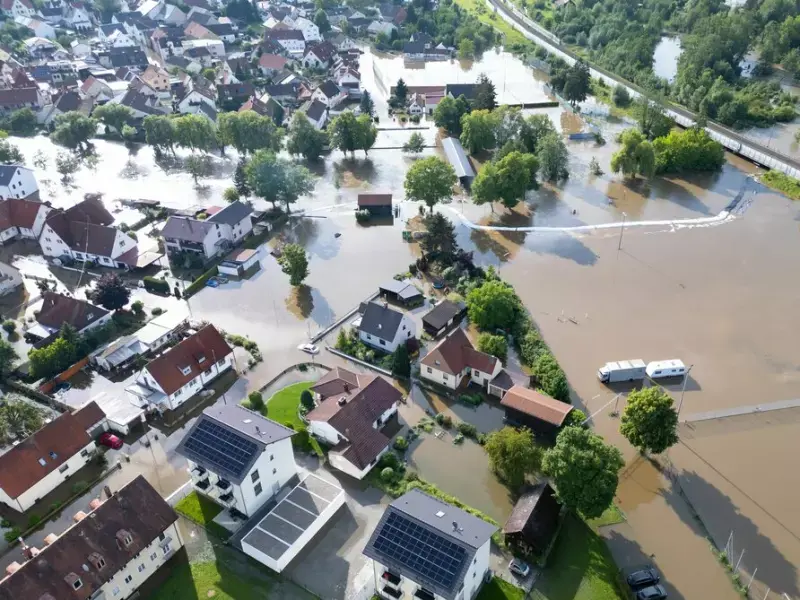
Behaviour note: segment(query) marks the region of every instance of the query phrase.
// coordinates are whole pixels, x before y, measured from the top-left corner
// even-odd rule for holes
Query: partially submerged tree
[[[96,108],[93,112],[93,117],[108,128],[114,131],[121,136],[123,127],[131,122],[133,118],[133,112],[129,107],[122,104],[110,102]]]
[[[298,244],[288,244],[282,248],[282,252],[279,261],[283,272],[290,276],[290,284],[295,287],[301,285],[309,273],[308,268],[308,259],[304,248]]]
[[[418,132],[413,132],[408,140],[403,146],[403,151],[405,152],[417,154],[422,152],[425,147],[425,142],[422,134]]]
[[[272,203],[274,208],[278,202],[284,202],[288,213],[290,209],[290,204],[296,202],[301,195],[309,193],[313,188],[313,180],[310,172],[304,167],[283,158],[279,158],[272,152],[265,150],[258,150],[245,167],[246,181],[253,194]]]
[[[407,172],[404,185],[407,200],[423,202],[429,207],[431,214],[433,211],[433,206],[452,195],[452,189],[457,181],[455,173],[451,165],[436,156],[433,156],[416,161]]]
[[[475,90],[473,104],[473,109],[478,110],[493,110],[497,107],[496,100],[496,93],[494,85],[485,73],[481,73],[478,78]]]
[[[470,291],[466,299],[469,318],[479,329],[486,331],[493,332],[500,329],[509,331],[521,309],[520,302],[512,287],[499,280],[490,280],[485,282],[480,286]]]
[[[544,136],[539,142],[538,147],[537,157],[539,161],[539,171],[543,179],[549,181],[553,182],[565,179],[569,176],[569,156],[565,144],[558,134],[552,133]]]
[[[497,200],[508,208],[513,208],[524,198],[526,191],[537,188],[536,173],[539,167],[535,155],[512,151],[497,162],[485,164],[478,174],[473,183],[471,191],[474,203],[478,204],[491,203]]]
[[[530,431],[524,428],[519,429],[507,426],[499,430],[491,432],[487,437],[484,447],[487,453],[492,470],[513,490],[518,490],[525,484],[527,476],[534,476],[539,471],[542,459],[542,450],[536,444]]]
[[[619,141],[622,145],[620,149],[612,155],[611,168],[614,173],[622,173],[624,177],[631,178],[640,175],[646,178],[651,178],[655,172],[655,153],[652,145],[641,132],[635,129],[629,129],[622,132],[619,137]]]
[[[55,127],[50,139],[57,144],[73,150],[86,150],[89,146],[89,141],[96,133],[97,123],[94,119],[87,117],[79,112],[75,111],[71,111],[55,117]]]
[[[145,117],[143,123],[145,134],[145,138],[148,145],[152,146],[157,155],[166,150],[174,153],[174,148],[177,143],[176,129],[174,120],[165,115],[153,115]]]
[[[432,213],[425,217],[424,222],[426,229],[426,234],[420,241],[420,246],[423,252],[427,255],[435,255],[439,258],[447,259],[452,257],[458,249],[453,223],[440,213]]]
[[[673,405],[673,398],[659,387],[651,387],[644,389],[632,391],[628,396],[626,406],[621,418],[620,431],[630,443],[642,453],[660,454],[678,442],[678,415]]]

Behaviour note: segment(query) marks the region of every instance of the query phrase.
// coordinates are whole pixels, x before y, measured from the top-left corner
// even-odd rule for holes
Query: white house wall
[[[422,364],[420,371],[420,376],[425,379],[453,390],[457,388],[461,380],[461,375],[456,376],[448,374],[435,368]]]
[[[330,445],[334,445],[338,443],[340,439],[339,432],[328,423],[323,421],[310,421],[309,426],[309,432],[316,437],[323,440]]]
[[[248,473],[239,487],[240,496],[237,500],[237,509],[251,516],[283,487],[298,472],[290,437],[275,443],[269,444]],[[259,472],[259,478],[256,482],[252,482],[252,474],[255,470]],[[260,482],[263,491],[259,494],[255,495],[255,487]]]
[[[389,443],[376,457],[374,461],[369,464],[363,469],[359,470],[354,464],[346,459],[339,452],[329,452],[328,456],[331,466],[361,481],[378,462],[383,455],[389,450]]]
[[[132,248],[137,246],[137,242],[132,238],[120,230],[117,230],[110,258],[112,259],[116,259],[123,254]]]

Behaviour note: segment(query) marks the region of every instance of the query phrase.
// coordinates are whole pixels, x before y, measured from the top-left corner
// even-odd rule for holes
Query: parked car
[[[529,565],[524,562],[520,560],[515,558],[510,562],[509,566],[509,570],[514,574],[522,578],[527,577],[531,570]]]
[[[663,600],[667,598],[667,594],[665,588],[660,585],[649,586],[638,591],[636,595],[636,600]]]
[[[315,355],[319,353],[319,348],[312,344],[308,343],[306,344],[302,344],[298,346],[298,349],[312,355]]]
[[[627,580],[628,585],[635,590],[643,587],[652,586],[658,584],[660,580],[658,572],[653,567],[639,570],[628,575]]]
[[[105,432],[100,436],[98,441],[102,445],[114,449],[120,449],[123,445],[123,441],[117,436],[109,432]]]

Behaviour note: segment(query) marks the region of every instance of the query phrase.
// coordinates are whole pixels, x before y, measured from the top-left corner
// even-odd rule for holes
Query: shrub
[[[463,434],[459,433],[454,437],[453,443],[458,445],[459,444],[463,443],[465,437]]]
[[[466,437],[473,438],[473,439],[477,438],[478,433],[476,427],[469,423],[464,422],[460,422],[457,426],[457,430]]]
[[[413,115],[409,117],[409,119],[411,122],[416,124],[420,122],[421,118],[419,115]]]
[[[300,402],[302,406],[308,410],[314,409],[315,404],[314,399],[312,393],[308,390],[303,390],[300,395]]]
[[[385,482],[391,482],[394,478],[394,470],[390,467],[386,467],[381,470],[380,475],[381,479]]]
[[[10,528],[12,525],[10,521],[6,518],[2,518],[2,520],[0,520],[0,527],[5,528]]]
[[[409,266],[409,272],[412,276],[416,276],[418,272],[418,268],[416,264],[417,263],[411,263]]]
[[[537,330],[531,329],[524,335],[519,345],[521,363],[529,366],[533,365],[536,361],[540,354],[548,352],[548,348]]]
[[[309,434],[306,428],[302,427],[291,438],[293,447],[295,450],[305,452],[311,452],[313,449]]]
[[[86,490],[88,486],[87,482],[81,480],[73,483],[71,488],[72,494],[78,494]]]
[[[583,422],[586,420],[587,416],[584,412],[579,409],[575,408],[567,415],[561,427],[576,426],[583,426]]]
[[[409,445],[407,440],[402,436],[398,436],[394,441],[393,445],[394,449],[402,452],[406,450]]]
[[[284,426],[290,429],[294,430],[295,428],[294,424],[290,421],[287,421],[283,423]]]
[[[53,512],[57,511],[61,508],[62,504],[62,503],[57,501],[57,502],[52,503],[49,508],[49,512]]]
[[[257,391],[252,391],[248,396],[248,400],[250,408],[258,411],[262,411],[264,407],[264,401],[261,393]]]
[[[358,223],[362,223],[366,222],[370,220],[371,214],[369,210],[365,209],[362,209],[355,211],[355,218]]]
[[[2,325],[3,330],[10,334],[14,332],[16,329],[16,322],[10,319],[3,322]]]
[[[444,428],[449,429],[452,427],[452,418],[448,415],[442,413],[438,413],[435,417],[435,422]]]
[[[27,525],[29,529],[35,528],[41,521],[41,517],[35,514],[31,514],[28,519]]]
[[[630,94],[626,88],[620,84],[615,87],[612,95],[612,99],[615,105],[619,107],[626,107],[630,104],[631,100]]]
[[[14,527],[4,533],[4,538],[6,542],[11,543],[15,541],[15,540],[21,536],[21,532],[18,528]]]
[[[153,316],[157,316],[163,314],[164,310],[162,308],[158,307],[154,307],[151,311],[151,313]]]
[[[388,452],[383,455],[379,461],[378,466],[382,468],[388,467],[394,469],[399,469],[400,465],[400,460],[398,456],[393,452]]]
[[[481,404],[483,399],[480,394],[465,394],[467,393],[459,395],[459,400],[464,403],[468,404],[472,406],[477,406]]]
[[[136,300],[138,301],[133,302],[131,306],[131,310],[132,310],[134,314],[140,317],[144,314],[144,303],[140,300]]]
[[[160,279],[148,276],[145,276],[143,279],[144,286],[147,291],[152,292],[168,295],[170,291],[169,285],[167,281],[163,279]]]

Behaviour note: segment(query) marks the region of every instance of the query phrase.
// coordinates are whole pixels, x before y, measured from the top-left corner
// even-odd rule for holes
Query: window
[[[260,495],[262,492],[263,490],[262,485],[259,481],[254,487],[254,492],[256,496]]]
[[[120,591],[120,588],[117,586],[115,586],[112,591],[114,596],[115,596],[119,595]]]
[[[274,455],[270,455],[270,456],[269,460],[272,461],[274,460]]]
[[[223,359],[217,362],[217,366],[223,366],[225,363],[225,359]]]
[[[49,242],[52,240],[48,237],[45,237],[45,239],[48,243]]]
[[[433,371],[431,367],[427,367],[427,373],[432,373],[432,371]]]
[[[381,345],[385,346],[386,344],[385,340],[381,339],[380,342]]]
[[[45,466],[46,464],[46,462],[44,458],[40,458],[38,461],[41,466]]]
[[[447,381],[448,380],[448,376],[447,374],[443,374],[443,380]]]
[[[254,483],[258,481],[260,477],[260,476],[257,470],[255,470],[251,475],[251,481]]]
[[[127,584],[131,582],[132,580],[132,575],[129,575],[125,577],[124,582]]]
[[[169,544],[165,544],[163,547],[163,554],[166,555],[171,551],[170,545]]]
[[[166,537],[166,535],[162,532],[158,537],[159,541],[163,541]]]
[[[82,586],[82,581],[80,578],[76,578],[74,582],[72,584],[73,589],[75,590],[79,590]]]
[[[138,566],[138,572],[140,573],[144,571],[145,569],[145,565],[146,564],[142,563]]]
[[[155,552],[150,555],[150,560],[153,561],[157,558],[157,553]]]
[[[184,376],[188,376],[191,372],[191,367],[189,366],[185,367],[179,367],[179,368],[181,372]]]
[[[65,464],[58,468],[59,473],[63,473],[70,469],[68,464]]]
[[[80,454],[81,457],[85,457],[88,456],[89,452],[87,449],[85,449],[81,451]]]
[[[50,450],[49,455],[52,459],[56,459],[57,458],[57,454],[55,452],[51,451]]]
[[[272,473],[275,474],[277,473],[277,469],[275,468],[274,467]]]
[[[123,247],[125,246],[125,240],[123,239],[124,240],[120,240],[120,246]]]

